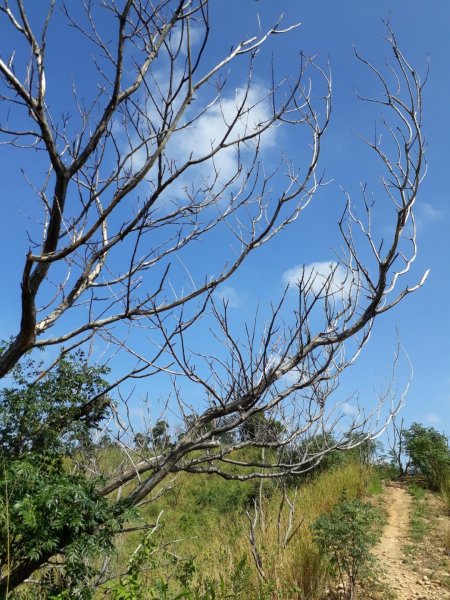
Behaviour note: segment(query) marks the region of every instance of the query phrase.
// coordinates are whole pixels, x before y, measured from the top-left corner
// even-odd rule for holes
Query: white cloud
[[[183,204],[186,200],[188,190],[196,191],[211,185],[214,189],[219,190],[239,173],[240,162],[244,164],[248,156],[251,161],[252,153],[257,146],[260,152],[275,147],[277,135],[277,127],[269,127],[254,138],[239,144],[241,138],[262,130],[272,117],[272,108],[267,90],[263,86],[255,84],[251,89],[237,88],[232,95],[222,96],[215,101],[195,120],[195,114],[201,112],[201,107],[207,104],[207,100],[193,100],[191,109],[185,113],[185,122],[194,117],[193,123],[185,127],[181,122],[179,130],[173,133],[165,149],[165,159],[170,171],[174,172],[189,160],[199,160],[199,164],[190,166],[187,173],[179,176],[164,193],[165,200],[170,200]],[[131,140],[131,145],[136,149],[125,166],[135,172],[142,168],[154,149],[141,144],[137,137]],[[147,107],[147,115],[155,130],[159,130],[161,117],[155,106],[148,102]],[[162,71],[156,75],[158,86],[164,96],[168,88],[167,73]],[[232,142],[238,143],[219,149],[210,160],[201,159],[222,143],[227,144]],[[124,149],[130,151],[130,143],[124,139]],[[229,192],[232,185],[239,186],[239,179],[226,187]],[[115,123],[116,134],[121,132],[121,124]],[[179,109],[178,103],[174,101],[173,110]],[[175,72],[174,81],[178,81],[178,76]],[[236,120],[236,115],[239,111],[241,116]],[[152,171],[147,178],[152,179]],[[180,92],[180,99],[184,96]]]
[[[343,413],[347,415],[356,415],[360,412],[359,408],[347,402],[343,402],[343,403],[339,405]]]
[[[426,418],[429,423],[433,425],[438,425],[442,423],[442,419],[438,415],[431,413],[429,413]]]
[[[284,380],[288,386],[295,385],[295,384],[304,383],[308,378],[300,369],[294,368],[287,372],[283,377]]]
[[[442,220],[445,215],[444,211],[441,210],[434,207],[432,204],[423,201],[417,205],[417,225],[420,227],[427,226]]]
[[[300,365],[287,371],[279,380],[279,383],[288,387],[298,384],[307,384],[311,378],[311,373],[302,369]],[[266,373],[272,368],[280,369],[290,360],[290,356],[283,356],[279,351],[272,351],[268,358],[265,368]]]
[[[301,282],[306,286],[306,290],[315,295],[322,294],[320,295],[337,296],[346,299],[356,290],[356,282],[353,281],[351,272],[347,271],[341,264],[331,261],[326,262],[315,262],[308,265],[298,265],[284,272],[282,276],[282,280],[284,284],[293,287],[297,285]]]
[[[220,287],[215,293],[214,291],[214,296],[221,301],[226,303],[230,308],[238,308],[242,305],[239,297],[237,293],[233,287],[229,286]]]
[[[180,25],[180,27],[172,29],[170,33],[170,47],[173,52],[177,52],[179,50],[182,55],[186,56],[188,48],[188,38],[185,29],[182,34],[182,29]],[[204,36],[204,30],[199,27],[190,27],[189,32],[189,39],[190,47],[192,48],[198,45],[201,41]]]
[[[177,133],[173,138],[173,142],[169,150],[178,164],[182,164],[192,156],[193,160],[207,154],[223,140],[227,143],[257,132],[271,117],[271,106],[266,98],[267,92],[260,86],[255,85],[245,97],[246,91],[242,88],[236,89],[234,97],[224,97],[215,103],[197,120],[189,127]],[[202,165],[197,169],[198,175],[212,181],[218,172],[219,181],[226,182],[236,174],[238,167],[238,154],[235,145],[221,150],[212,159]],[[261,151],[274,146],[276,137],[276,128],[271,127],[264,132],[258,141]],[[239,149],[244,156],[251,148],[252,142],[246,142],[246,146]],[[243,111],[240,117],[233,125],[236,115],[239,110]],[[227,135],[230,128],[232,133]]]

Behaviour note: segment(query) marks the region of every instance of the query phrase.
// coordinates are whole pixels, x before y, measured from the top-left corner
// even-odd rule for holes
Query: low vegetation
[[[426,497],[426,492],[424,488],[415,484],[414,484],[407,488],[413,499],[410,520],[410,533],[411,539],[415,542],[421,542],[426,534],[429,530],[428,513],[428,505]]]
[[[359,545],[353,557],[343,557],[344,571],[338,579],[348,585],[347,574],[351,577],[352,586],[361,564],[365,562],[374,535],[365,529],[374,516],[373,510],[362,502],[373,474],[372,469],[350,459],[347,464],[325,472],[298,485],[270,484],[238,486],[233,490],[222,480],[186,478],[180,482],[180,492],[164,498],[146,509],[146,518],[155,520],[157,513],[161,514],[158,525],[142,537],[137,536],[120,547],[117,565],[123,564],[124,557],[132,553],[133,557],[124,576],[106,586],[110,598],[197,598],[201,599],[226,598],[258,599],[283,598],[313,599],[321,597],[334,578],[335,555],[323,551],[322,541],[333,538],[336,548],[342,548],[349,536]],[[348,516],[344,528],[333,531],[333,521],[340,512]],[[325,513],[332,517],[328,527],[323,519]],[[357,515],[356,527],[351,519]]]
[[[350,600],[354,598],[358,579],[363,569],[371,559],[370,548],[375,545],[379,535],[379,530],[374,529],[381,519],[380,513],[369,504],[358,499],[348,500],[345,491],[339,503],[329,512],[322,515],[315,521],[313,528],[318,546],[323,555],[328,557],[330,565],[333,569],[332,573],[338,576],[344,598]]]
[[[114,552],[106,554],[107,562],[102,562],[99,544],[95,549],[99,557],[96,561],[90,554],[74,556],[71,570],[61,570],[56,563],[46,569],[36,585],[27,584],[10,596],[16,600],[62,600],[68,598],[109,598],[113,600],[183,600],[210,600],[232,598],[245,600],[270,599],[313,599],[321,597],[344,577],[351,577],[351,587],[359,570],[354,567],[363,563],[372,538],[364,536],[368,506],[362,502],[377,476],[372,467],[362,463],[355,452],[317,475],[284,482],[228,482],[217,477],[180,475],[173,488],[159,499],[142,507],[140,512],[125,525],[127,532],[117,536]],[[360,558],[354,556],[355,563],[345,566],[346,572],[336,579],[335,555],[323,551],[320,541],[333,534],[332,527],[327,529],[322,515],[330,514],[331,521],[342,512],[346,514],[349,531],[341,530],[335,532],[336,548],[344,542],[346,535],[357,536],[363,553]],[[109,575],[104,583],[98,587],[94,584],[106,564]],[[114,449],[106,449],[104,459],[114,461]],[[355,531],[352,522],[352,513],[360,517]],[[83,517],[82,511],[73,511],[73,519]]]
[[[409,488],[414,501],[411,516],[411,548],[424,543],[431,530],[427,488],[442,495],[448,511],[449,485],[449,454],[446,436],[416,423],[402,433],[404,456],[391,450],[392,464],[375,459],[376,443],[356,438],[354,450],[327,452],[318,467],[307,474],[276,479],[227,480],[216,475],[180,473],[156,488],[153,495],[137,508],[114,510],[136,483],[128,481],[111,494],[99,494],[100,478],[88,470],[82,455],[94,457],[102,473],[113,473],[122,460],[125,450],[105,436],[94,443],[92,433],[104,417],[108,399],[101,399],[95,412],[72,428],[72,417],[104,383],[105,369],[86,368],[81,354],[61,360],[54,372],[28,388],[24,383],[34,365],[32,361],[14,371],[15,385],[0,391],[2,470],[0,474],[0,505],[1,567],[4,578],[19,563],[37,572],[23,586],[17,586],[12,578],[6,597],[16,600],[110,599],[115,600],[310,600],[367,597],[367,576],[370,572],[371,550],[381,529],[382,516],[371,497],[383,490],[381,479],[394,475],[400,460],[405,462],[404,471],[417,482]],[[171,443],[174,435],[165,421],[157,421],[148,437],[135,435],[135,450],[151,459],[159,448]],[[236,451],[230,472],[240,473],[240,462],[257,464],[262,450],[254,446]],[[333,445],[333,439],[319,436],[307,443],[317,451]],[[64,554],[54,552],[63,537],[70,539]],[[33,569],[33,561],[39,561],[48,556],[44,569]],[[267,431],[266,422],[260,419],[253,424]],[[276,422],[270,424],[270,436],[276,436]],[[444,531],[443,552],[450,546]],[[242,435],[257,435],[247,429]]]

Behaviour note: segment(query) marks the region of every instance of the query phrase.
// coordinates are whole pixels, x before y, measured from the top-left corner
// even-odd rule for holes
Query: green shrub
[[[114,533],[125,519],[132,518],[122,510],[115,513],[105,497],[100,496],[96,489],[97,481],[78,470],[65,468],[71,456],[78,456],[92,447],[92,433],[107,414],[111,401],[102,391],[107,384],[103,377],[108,371],[106,367],[89,367],[82,352],[62,357],[54,371],[41,375],[42,365],[29,360],[15,367],[11,374],[11,386],[0,389],[0,596],[7,595],[22,581],[28,571],[33,571],[53,555],[58,554],[64,561],[63,568],[54,569],[46,568],[41,574],[41,581],[32,582],[32,597],[59,600],[65,598],[85,600],[91,598],[90,582],[96,573],[95,558],[113,552]],[[115,515],[122,513],[120,520]]]
[[[416,472],[423,475],[431,489],[440,490],[443,481],[447,478],[450,471],[450,454],[447,437],[432,427],[427,428],[422,425],[414,422],[409,429],[404,432],[406,450],[411,460],[411,464]]]
[[[332,511],[319,517],[312,526],[316,542],[320,548],[328,557],[332,570],[338,577],[343,587],[344,597],[351,600],[354,596],[357,579],[362,569],[371,559],[370,549],[377,541],[374,525],[381,520],[379,512],[369,505],[357,499],[348,500],[344,494],[341,501],[334,507]]]
[[[119,582],[111,588],[111,600],[238,600],[244,597],[245,592],[249,587],[250,570],[244,555],[238,562],[230,579],[226,582],[222,575],[218,581],[199,572],[193,559],[185,559],[174,557],[175,568],[170,581],[158,578],[149,585],[142,577],[142,572],[149,567],[155,567],[157,563],[154,552],[157,548],[151,534],[145,537],[131,558],[126,575],[120,578]]]

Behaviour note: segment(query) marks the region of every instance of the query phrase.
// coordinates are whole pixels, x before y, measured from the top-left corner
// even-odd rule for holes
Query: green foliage
[[[410,516],[410,536],[414,542],[421,542],[429,529],[428,515],[429,511],[427,503],[426,492],[423,487],[416,485],[412,485],[408,487],[408,491],[412,498],[412,508]]]
[[[94,596],[93,581],[102,556],[112,552],[115,532],[119,530],[123,521],[133,517],[120,506],[110,504],[95,492],[100,482],[78,469],[68,469],[71,456],[78,463],[83,453],[93,451],[92,432],[108,413],[110,400],[102,391],[107,387],[105,367],[88,367],[83,354],[63,357],[53,372],[43,373],[41,366],[30,361],[14,370],[12,385],[0,391],[0,445],[1,449],[0,496],[0,556],[2,577],[29,561],[58,554],[59,568],[45,568],[29,592],[15,591],[15,598],[43,600],[90,599]],[[291,579],[279,589],[277,576],[266,582],[258,581],[250,554],[233,565],[234,558],[248,545],[239,516],[246,510],[257,490],[257,483],[225,481],[219,478],[196,478],[185,476],[181,485],[182,493],[175,491],[155,504],[148,505],[142,515],[150,522],[163,507],[168,523],[167,540],[158,546],[151,535],[140,541],[135,553],[136,536],[123,552],[117,549],[122,565],[127,564],[126,573],[109,590],[115,600],[165,599],[176,600],[210,600],[286,597],[305,589],[309,569],[313,574],[321,567],[315,558],[311,564],[296,558],[282,567]],[[186,542],[176,554],[164,553],[164,560],[160,560],[161,549],[168,541],[181,537],[198,539],[203,536],[212,541],[219,523],[227,528],[228,539],[238,550],[226,555],[229,559],[226,569],[219,563],[210,571],[208,557],[221,548],[222,541],[214,540],[215,550],[209,547],[200,560],[197,554],[197,541],[193,546]],[[167,423],[159,420],[149,434],[149,443],[156,448],[170,443]],[[275,422],[257,419],[248,435],[277,437],[281,429]],[[118,451],[113,441],[106,437],[96,449],[102,461],[116,462]],[[236,458],[259,460],[259,448],[241,450]],[[268,482],[263,489],[268,503],[276,487]],[[329,498],[338,498],[341,488]],[[230,466],[230,470],[239,471],[239,466]],[[317,497],[311,505],[317,507]]]
[[[154,523],[163,509],[164,523],[152,539],[150,551],[130,579],[127,567],[137,547],[143,542],[141,532],[119,537],[117,574],[126,572],[121,581],[114,581],[114,593],[110,583],[103,586],[99,596],[115,600],[114,594],[123,594],[125,598],[134,598],[130,593],[141,594],[142,599],[163,598],[172,600],[182,593],[181,600],[221,600],[227,598],[247,600],[309,600],[319,597],[325,586],[326,568],[320,550],[312,541],[308,526],[322,513],[332,509],[344,489],[348,490],[348,498],[365,496],[372,469],[355,462],[338,469],[333,469],[307,481],[302,480],[296,499],[297,508],[293,526],[302,521],[300,529],[286,548],[281,549],[277,524],[282,494],[275,481],[265,481],[263,487],[264,518],[267,531],[258,537],[259,547],[268,580],[262,580],[258,575],[248,539],[249,525],[245,510],[253,511],[252,497],[259,493],[259,482],[241,482],[227,481],[217,476],[196,476],[180,473],[176,486],[170,492],[142,508],[143,522]],[[258,458],[255,449],[246,449],[239,452],[238,458]],[[190,575],[182,583],[183,572]],[[288,492],[289,497],[294,500],[295,492]]]
[[[151,530],[142,540],[130,559],[126,575],[122,576],[117,584],[113,586],[109,597],[114,600],[240,600],[248,588],[250,570],[245,556],[239,560],[228,583],[225,583],[225,579],[221,576],[219,581],[197,572],[197,568],[194,559],[182,559],[172,554],[173,569],[171,578],[164,579],[160,578],[150,583],[142,576],[146,571],[155,569],[158,565],[157,553],[158,545],[154,537],[154,530]]]
[[[0,560],[3,568],[14,568],[30,560],[37,560],[44,556],[51,556],[64,546],[65,565],[61,576],[55,577],[50,571],[43,579],[42,586],[50,597],[62,589],[71,589],[71,598],[89,598],[86,588],[88,581],[95,571],[89,564],[99,553],[111,551],[114,531],[119,525],[113,516],[106,500],[96,494],[93,483],[82,476],[65,473],[58,460],[45,460],[36,456],[4,462],[0,478]]]
[[[299,452],[298,451],[299,457],[306,451],[308,454],[317,455],[324,453],[317,468],[317,473],[321,472],[341,466],[345,460],[345,454],[334,449],[330,451],[327,450],[334,447],[338,444],[330,432],[325,434],[316,435],[306,442],[304,447],[300,447]]]
[[[77,454],[91,445],[92,430],[99,425],[108,410],[109,400],[102,392],[106,385],[103,375],[108,371],[104,367],[88,367],[81,352],[62,358],[54,371],[42,375],[40,366],[30,360],[23,366],[16,367],[12,373],[13,386],[0,390],[0,564],[2,577],[33,562],[63,551],[64,569],[46,569],[34,597],[51,598],[78,598],[86,600],[92,596],[88,583],[95,572],[91,561],[100,554],[112,551],[114,531],[120,526],[106,500],[98,495],[95,489],[97,481],[79,472],[69,472],[66,466],[68,455]]]
[[[243,511],[245,507],[251,504],[256,493],[257,487],[257,483],[251,482],[243,486],[241,482],[235,481],[224,482],[217,479],[209,481],[207,486],[196,486],[192,491],[192,499],[195,505],[194,511],[208,509],[213,510],[223,514],[239,510]]]
[[[442,498],[446,504],[447,510],[450,514],[450,471],[448,472],[447,472],[446,476],[441,483],[441,494]]]
[[[377,539],[374,526],[380,519],[380,514],[374,508],[358,499],[348,500],[344,494],[341,500],[330,512],[319,517],[313,525],[315,539],[320,548],[329,558],[330,564],[338,576],[344,588],[345,597],[349,599],[354,598],[354,592],[358,576],[362,568],[371,560],[370,548],[376,543]]]
[[[149,444],[150,441],[148,436],[145,435],[141,432],[139,432],[135,434],[134,439],[134,444],[136,448],[140,451],[145,450],[143,451],[148,450]]]
[[[397,478],[399,474],[399,471],[396,465],[386,461],[385,462],[381,462],[375,466],[376,474],[379,481],[385,480],[389,481]]]
[[[263,443],[277,442],[284,430],[282,423],[272,418],[268,418],[264,413],[255,413],[248,418],[243,424],[240,429],[240,436],[242,440],[252,440]]]
[[[146,534],[137,548],[129,560],[128,568],[126,573],[112,589],[112,598],[115,600],[140,600],[143,596],[143,586],[140,580],[140,571],[145,566],[153,566],[150,560],[154,554],[155,546],[153,535],[154,531],[152,530]]]
[[[363,434],[354,434],[349,438],[352,443],[359,444],[354,448],[349,450],[344,453],[347,459],[352,457],[357,459],[364,464],[373,464],[375,458],[378,452],[382,449],[382,445],[379,441],[368,438]]]
[[[169,429],[169,424],[164,420],[161,419],[156,422],[154,427],[146,434],[139,432],[134,436],[134,443],[137,448],[144,451],[150,448],[159,451],[164,449],[171,445],[171,441]]]
[[[339,449],[339,443],[333,435],[329,432],[324,434],[320,434],[310,437],[294,448],[290,447],[285,450],[287,454],[286,461],[301,462],[305,456],[311,456],[311,464],[315,464],[314,469],[306,475],[306,479],[311,476],[315,477],[319,474],[333,469],[337,469],[350,464],[373,464],[373,460],[380,446],[379,442],[356,435],[352,436],[346,441],[356,445],[354,448],[343,450]],[[289,485],[297,485],[298,481],[298,476],[288,477]]]
[[[409,429],[404,432],[405,446],[407,452],[410,458],[411,464],[416,472],[424,475],[429,486],[435,490],[439,490],[450,472],[450,454],[447,437],[432,427],[427,428],[422,425],[414,422]]]
[[[30,359],[14,368],[11,374],[13,385],[0,390],[0,447],[7,458],[17,458],[29,454],[47,455],[53,457],[72,452],[82,446],[90,445],[92,429],[97,427],[107,414],[110,403],[109,397],[101,392],[107,385],[104,377],[109,372],[106,367],[88,367],[83,353],[80,351],[61,359],[55,369],[46,374],[42,372],[42,365]]]
[[[169,424],[164,420],[159,419],[155,424],[151,431],[151,437],[154,447],[158,449],[160,448],[164,448],[170,444]]]

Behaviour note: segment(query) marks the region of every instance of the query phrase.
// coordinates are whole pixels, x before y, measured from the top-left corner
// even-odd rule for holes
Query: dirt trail
[[[396,600],[445,600],[450,598],[450,594],[424,574],[420,572],[420,568],[415,571],[405,561],[402,547],[409,543],[407,538],[409,526],[409,518],[411,507],[411,497],[402,486],[393,484],[386,489],[385,497],[387,502],[388,520],[380,541],[374,552],[380,566],[380,571],[377,575],[395,594]]]

